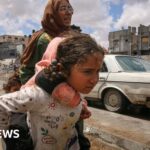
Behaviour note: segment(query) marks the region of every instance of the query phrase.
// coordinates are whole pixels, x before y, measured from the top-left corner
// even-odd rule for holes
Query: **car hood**
[[[138,73],[133,72],[135,73],[120,72],[118,73],[109,73],[107,80],[110,81],[116,81],[131,82],[146,83],[150,83],[150,73],[136,72]]]

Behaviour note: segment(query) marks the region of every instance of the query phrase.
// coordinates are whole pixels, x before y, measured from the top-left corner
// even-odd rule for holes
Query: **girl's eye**
[[[87,71],[89,70],[82,72],[87,76],[93,76],[94,75],[99,76],[99,74],[100,70],[95,71],[97,72],[91,70]]]
[[[83,73],[89,75],[93,73],[91,70],[87,70],[83,71]]]

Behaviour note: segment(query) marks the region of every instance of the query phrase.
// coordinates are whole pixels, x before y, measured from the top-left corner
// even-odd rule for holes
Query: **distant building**
[[[1,35],[0,38],[0,43],[7,42],[16,43],[14,44],[20,43],[25,44],[27,42],[28,38],[27,36],[23,36],[11,35]]]
[[[137,45],[138,45],[138,49],[141,54],[145,55],[149,54],[150,56],[150,25],[148,26],[140,25],[138,28],[138,36],[137,34],[138,38]]]
[[[136,32],[136,27],[130,27],[129,25],[128,29],[123,29],[118,31],[112,32],[109,33],[109,52],[111,53],[118,54],[122,54],[137,55],[135,54],[142,55],[150,55],[150,25],[148,26],[140,25],[138,28],[138,32]]]
[[[4,43],[0,43],[0,59],[13,58],[15,58],[17,55],[16,45],[12,44],[14,43],[8,42],[2,42]]]
[[[16,58],[17,57],[17,53],[18,45],[22,45],[22,49],[25,46],[28,41],[29,37],[25,36],[9,35],[1,35],[0,38],[0,59],[12,58]]]

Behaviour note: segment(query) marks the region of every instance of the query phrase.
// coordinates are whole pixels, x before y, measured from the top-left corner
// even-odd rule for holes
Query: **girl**
[[[100,68],[102,64],[104,55],[103,49],[89,36],[84,34],[81,34],[64,39],[58,46],[56,57],[56,61],[52,63],[53,64],[43,70],[37,75],[36,82],[38,84],[33,84],[29,86],[23,87],[20,91],[9,94],[4,95],[0,97],[0,130],[7,129],[9,121],[9,112],[28,112],[28,123],[30,127],[30,131],[32,136],[35,150],[63,150],[61,149],[70,150],[79,150],[78,136],[76,131],[75,124],[78,120],[83,109],[85,110],[85,107],[83,108],[82,101],[79,94],[81,93],[86,94],[90,92],[97,82]],[[43,82],[48,81],[51,85],[51,89],[47,91],[48,88],[43,88]],[[71,100],[76,104],[69,105]]]

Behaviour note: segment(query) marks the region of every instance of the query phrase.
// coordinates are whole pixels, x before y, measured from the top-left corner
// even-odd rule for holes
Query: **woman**
[[[72,30],[71,26],[70,26],[73,13],[73,9],[69,2],[69,0],[49,0],[45,8],[43,17],[41,22],[42,28],[41,30],[36,32],[33,34],[29,43],[25,49],[21,60],[21,66],[19,70],[20,74],[19,72],[20,79],[22,84],[24,84],[34,75],[35,71],[35,64],[39,61],[40,61],[46,49],[48,44],[53,38],[58,36],[65,31]],[[83,124],[82,120],[80,123],[82,128],[81,129],[77,123],[77,126],[81,140],[79,139],[81,144],[83,148],[84,149],[88,150],[90,146],[90,144],[88,140],[83,134],[83,127],[82,122]],[[77,27],[77,29],[73,26],[73,29],[78,30],[80,30],[80,28],[78,29]]]
[[[67,31],[71,29],[70,25],[73,12],[73,9],[69,2],[69,0],[48,0],[48,2],[45,8],[42,20],[41,21],[42,29],[34,33],[30,39],[30,40],[23,53],[21,60],[21,66],[19,69],[19,77],[21,81],[21,84],[24,84],[34,75],[35,65],[38,61],[40,61],[47,47],[47,46],[52,39],[57,36],[61,33],[65,31]],[[19,149],[26,150],[31,150],[32,148],[31,140],[28,133],[28,129],[26,123],[26,114],[22,114],[18,113],[20,114],[13,114],[12,117],[13,118],[11,122],[10,129],[14,128],[14,127],[20,130],[21,135],[19,139],[12,139],[6,141],[7,143],[7,150],[21,150]],[[14,92],[14,90],[18,90],[19,88],[18,86],[10,85],[12,86],[6,89],[5,87],[6,92],[12,92],[12,88]],[[16,82],[20,82],[17,78]]]
[[[71,24],[71,20],[73,13],[73,9],[69,2],[69,0],[49,0],[45,8],[43,17],[41,22],[42,28],[42,29],[34,33],[31,38],[28,44],[23,53],[21,60],[20,75],[21,83],[24,84],[33,76],[35,72],[34,73],[35,64],[39,61],[40,61],[47,47],[47,46],[52,39],[57,36],[63,32],[71,29],[70,24]]]

